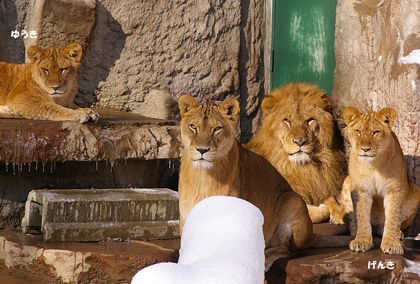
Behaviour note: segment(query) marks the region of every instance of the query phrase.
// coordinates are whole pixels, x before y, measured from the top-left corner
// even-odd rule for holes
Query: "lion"
[[[27,53],[31,63],[27,63],[18,65],[4,62],[0,62],[0,110],[3,114],[12,113],[18,114],[25,118],[32,119],[62,121],[77,121],[83,123],[89,121],[97,121],[99,117],[97,113],[88,108],[79,108],[72,102],[78,90],[77,72],[80,62],[82,54],[82,49],[80,45],[76,43],[72,43],[63,49],[57,46],[53,46],[46,49],[34,46],[28,48]]]
[[[340,207],[336,200],[340,197],[341,188],[346,172],[346,158],[340,147],[341,138],[334,124],[331,102],[329,96],[314,85],[303,83],[292,83],[275,90],[264,99],[261,106],[265,116],[256,134],[245,147],[267,159],[289,183],[295,192],[301,196],[308,206],[310,216],[313,223],[319,223],[327,221],[337,224],[343,224],[344,220],[340,216]]]
[[[309,247],[312,237],[312,224],[305,203],[299,195],[295,193],[287,182],[275,169],[270,163],[260,156],[242,147],[235,139],[235,120],[239,110],[239,102],[231,97],[225,100],[218,106],[212,103],[197,104],[193,97],[184,94],[179,101],[179,105],[181,116],[181,138],[183,145],[181,160],[179,184],[179,197],[180,227],[181,233],[187,215],[196,204],[205,198],[218,195],[238,197],[250,202],[260,209],[264,217],[263,232],[266,246],[265,255],[266,271],[276,259],[293,255]]]
[[[416,215],[418,205],[420,201],[420,188],[415,184],[408,181],[407,174],[406,161],[396,135],[391,129],[397,116],[392,108],[384,108],[378,112],[368,111],[361,114],[359,110],[353,107],[347,107],[342,114],[347,127],[347,131],[351,148],[349,156],[349,174],[344,183],[341,201],[343,207],[352,208],[352,197],[354,202],[357,227],[356,238],[350,242],[350,248],[354,251],[366,252],[373,247],[372,232],[372,226],[377,234],[382,235],[381,248],[383,253],[402,255],[404,251],[402,242],[403,236],[401,230],[406,229]]]

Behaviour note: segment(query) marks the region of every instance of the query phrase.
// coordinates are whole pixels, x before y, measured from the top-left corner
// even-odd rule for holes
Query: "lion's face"
[[[318,151],[323,147],[331,147],[333,134],[333,122],[330,99],[325,93],[321,93],[314,86],[302,85],[296,85],[296,89],[287,88],[291,93],[285,93],[282,88],[274,92],[265,98],[262,104],[262,108],[266,116],[264,123],[264,127],[271,127],[274,137],[278,139],[283,149],[288,155],[289,161],[298,164],[304,164],[311,161],[312,154]]]
[[[51,97],[56,98],[64,96],[67,92],[77,84],[77,71],[80,61],[82,53],[82,49],[80,45],[75,43],[69,45],[64,49],[56,46],[50,47],[44,50],[38,47],[33,46],[28,49],[28,56],[33,65],[32,70],[32,75],[35,81],[43,91],[44,91]]]
[[[377,113],[372,111],[368,111],[362,114],[354,107],[348,107],[344,110],[343,115],[347,128],[348,136],[352,149],[358,156],[361,161],[369,162],[373,161],[378,154],[379,153],[386,148],[389,142],[392,138],[392,132],[391,128],[395,120],[396,115],[394,110],[387,108],[383,109]]]
[[[184,147],[183,155],[187,155],[192,161],[194,167],[199,168],[208,169],[212,167],[214,162],[226,156],[235,141],[234,130],[235,119],[239,109],[239,103],[234,99],[226,99],[219,107],[212,103],[206,103],[202,105],[198,105],[192,96],[187,95],[183,95],[179,102],[179,106],[182,118],[181,123],[181,136]]]

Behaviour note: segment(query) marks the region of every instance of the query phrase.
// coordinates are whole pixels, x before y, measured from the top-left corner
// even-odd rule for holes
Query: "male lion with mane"
[[[197,203],[207,197],[219,195],[237,197],[249,201],[260,209],[264,217],[263,231],[266,245],[265,256],[266,271],[276,259],[293,255],[300,251],[308,248],[312,238],[312,225],[306,205],[300,196],[294,192],[287,182],[275,169],[270,163],[260,156],[242,147],[235,139],[235,120],[239,110],[239,104],[236,99],[228,98],[218,107],[213,103],[197,104],[193,97],[184,94],[179,101],[179,106],[182,118],[181,123],[181,137],[183,145],[180,170],[179,191],[180,229],[182,230],[187,215]]]
[[[331,223],[342,224],[339,206],[336,200],[340,197],[340,191],[345,175],[346,163],[344,154],[339,145],[339,135],[335,128],[333,119],[331,102],[329,96],[314,85],[303,83],[294,83],[282,87],[269,94],[262,102],[262,109],[265,115],[261,125],[256,134],[245,147],[264,157],[275,167],[291,186],[304,200],[308,206],[310,216],[313,223],[318,223],[326,221],[330,218]],[[320,205],[325,203],[328,207]]]
[[[44,49],[34,46],[28,47],[27,54],[32,63],[28,63],[17,65],[12,63],[0,62],[0,113],[7,114],[11,114],[16,113],[28,119],[33,119],[63,121],[77,121],[83,123],[89,121],[97,121],[100,115],[88,108],[79,108],[73,102],[78,89],[77,72],[80,62],[82,54],[82,49],[79,44],[73,43],[64,48],[54,46]]]

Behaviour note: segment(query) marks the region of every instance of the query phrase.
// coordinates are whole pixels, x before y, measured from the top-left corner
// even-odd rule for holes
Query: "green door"
[[[318,84],[320,88],[331,94],[333,82],[334,65],[334,44],[335,22],[337,0],[273,0],[273,17],[271,67],[271,90],[291,82],[308,82]]]

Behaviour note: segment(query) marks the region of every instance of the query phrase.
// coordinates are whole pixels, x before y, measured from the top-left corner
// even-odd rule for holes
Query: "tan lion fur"
[[[31,63],[17,65],[12,63],[0,62],[0,110],[3,114],[12,113],[18,114],[29,119],[37,119],[61,121],[66,120],[82,122],[95,121],[99,118],[98,114],[90,109],[83,109],[76,106],[73,101],[78,89],[77,72],[82,54],[82,49],[79,44],[74,43],[69,45],[64,49],[57,46],[50,47],[45,50],[35,46],[28,47],[27,53]]]
[[[417,185],[408,181],[407,176],[406,161],[395,133],[391,130],[396,116],[395,110],[388,108],[383,109],[378,112],[368,111],[362,114],[355,107],[347,107],[342,114],[347,126],[347,130],[351,148],[349,159],[349,175],[346,179],[342,192],[341,205],[346,213],[350,213],[352,207],[352,198],[354,199],[357,224],[357,231],[355,239],[350,243],[350,248],[355,251],[366,251],[373,247],[372,238],[372,225],[375,232],[382,236],[381,248],[384,253],[397,254],[403,254],[403,245],[401,241],[402,232],[411,222],[416,215],[417,209],[420,199],[420,190]]]
[[[301,197],[294,192],[284,178],[262,157],[242,147],[235,139],[235,120],[239,110],[239,103],[234,99],[226,99],[220,106],[210,103],[198,105],[192,96],[185,95],[180,98],[179,105],[182,117],[181,124],[181,137],[183,145],[180,173],[179,191],[180,226],[181,230],[188,214],[195,205],[204,198],[217,195],[232,196],[242,198],[252,203],[262,211],[264,218],[263,230],[266,244],[266,270],[278,258],[290,256],[309,247],[312,236],[312,224],[305,204]]]
[[[333,223],[342,224],[343,220],[339,216],[339,206],[337,202],[345,175],[346,163],[344,154],[339,145],[340,137],[334,125],[331,102],[329,96],[314,85],[302,83],[294,83],[282,87],[269,94],[262,102],[262,109],[265,115],[256,134],[245,147],[267,159],[281,174],[309,206],[309,213],[313,222],[317,223],[327,221],[329,217]],[[315,207],[325,203],[329,207]]]

